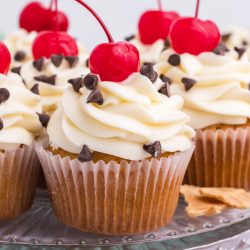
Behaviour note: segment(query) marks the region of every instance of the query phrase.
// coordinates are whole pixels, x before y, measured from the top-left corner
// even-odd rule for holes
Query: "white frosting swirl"
[[[80,93],[76,93],[71,86],[66,90],[62,100],[62,104],[52,116],[48,126],[48,133],[53,146],[62,148],[68,152],[75,153],[79,153],[85,143],[93,151],[99,152],[131,160],[141,160],[150,156],[147,152],[143,150],[143,145],[157,141],[161,141],[162,152],[170,152],[183,151],[189,149],[191,145],[191,139],[194,135],[194,130],[185,124],[189,121],[189,117],[181,111],[183,100],[180,96],[174,96],[168,97],[158,92],[158,90],[164,83],[159,79],[153,84],[147,77],[143,76],[138,73],[134,73],[127,79],[119,84],[111,82],[100,82],[99,87],[104,99],[104,105],[99,105],[87,102],[90,91],[85,88],[80,89]]]
[[[160,62],[155,67],[156,71],[165,75],[172,79],[171,90],[173,94],[181,95],[184,99],[184,111],[191,116],[191,120],[190,125],[194,128],[204,128],[211,125],[222,124],[230,124],[232,125],[245,124],[250,116],[250,92],[249,88],[250,76],[250,62],[243,60],[236,60],[229,56],[222,56],[209,52],[203,53],[198,56],[194,56],[189,54],[181,54],[181,62],[179,66],[171,66],[168,62],[169,56],[175,52],[168,50],[161,55]],[[185,78],[190,78],[196,81],[196,83],[190,90],[186,91],[182,79]]]
[[[69,63],[64,59],[61,65],[57,67],[52,63],[50,59],[44,59],[44,66],[42,71],[38,71],[33,65],[33,61],[29,62],[22,66],[20,74],[26,84],[27,88],[31,89],[35,84],[38,84],[39,94],[42,99],[43,112],[53,112],[56,108],[64,92],[70,84],[67,81],[70,79],[76,78],[80,76],[89,72],[89,70],[86,66],[86,63],[81,56],[76,66],[70,67]],[[54,85],[35,80],[34,78],[42,75],[48,76],[56,75],[56,80]]]
[[[34,94],[25,87],[20,77],[16,74],[11,74],[11,72],[8,76],[0,74],[0,88],[4,88],[8,90],[10,94],[10,96],[8,100],[0,104],[0,117],[3,123],[3,128],[0,132],[0,149],[3,150],[14,149],[18,148],[22,144],[26,145],[30,145],[34,142],[34,137],[39,133],[42,127],[36,112],[41,113],[42,109],[40,96]]]
[[[143,44],[140,40],[138,36],[135,37],[135,38],[130,41],[138,50],[140,55],[140,60],[142,64],[146,62],[149,63],[153,63],[157,62],[161,53],[164,48],[164,40],[160,39],[156,41],[153,44],[149,45]]]

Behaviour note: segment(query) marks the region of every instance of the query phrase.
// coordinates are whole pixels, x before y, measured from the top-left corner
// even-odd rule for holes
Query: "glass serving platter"
[[[231,249],[250,249],[250,209],[243,210],[235,209],[227,210],[217,216],[192,218],[187,217],[185,213],[185,202],[181,197],[173,221],[165,227],[158,231],[138,235],[130,236],[125,235],[112,237],[108,236],[86,233],[68,227],[62,224],[58,221],[53,213],[47,191],[38,190],[36,199],[34,205],[29,211],[10,221],[0,222],[0,249],[27,249],[31,248],[46,249],[51,248],[55,249],[60,248],[70,247],[70,249],[80,249],[84,248],[88,249],[127,250],[149,249],[153,250],[178,249],[218,249],[222,250]]]

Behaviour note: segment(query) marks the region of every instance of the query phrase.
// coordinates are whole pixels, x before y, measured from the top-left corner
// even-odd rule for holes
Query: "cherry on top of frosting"
[[[157,10],[150,10],[143,13],[139,20],[138,27],[139,36],[142,43],[149,45],[160,39],[166,40],[169,34],[169,29],[173,21],[180,17],[178,13],[174,11],[163,11],[161,1],[162,0],[158,0],[159,9]]]
[[[11,62],[11,56],[9,51],[6,45],[2,42],[0,42],[0,73],[2,74],[6,74],[8,73]]]
[[[100,44],[96,47],[95,47],[90,56],[89,61],[90,71],[95,74],[98,74],[102,81],[109,81],[120,82],[126,79],[130,75],[135,72],[139,72],[140,63],[139,52],[135,46],[128,42],[114,42],[113,38],[105,25],[101,19],[92,8],[87,5],[84,1],[80,0],[74,0],[87,9],[97,20],[105,32],[109,42]]]
[[[219,30],[217,26],[213,21],[209,20],[204,21],[198,18],[198,13],[200,2],[200,0],[197,0],[196,11],[195,17],[182,17],[175,20],[172,24],[170,28],[169,38],[171,45],[176,52],[180,54],[185,53],[189,53],[195,55],[197,55],[203,52],[211,51],[218,46],[220,39],[220,34]]]
[[[34,31],[41,32],[39,31],[50,30],[54,30],[54,27],[57,19],[58,25],[58,30],[61,31],[66,31],[68,30],[69,22],[67,16],[61,11],[56,11],[52,9],[53,4],[55,0],[51,0],[51,4],[50,8],[48,8],[44,7],[41,3],[37,2],[32,2],[25,6],[23,10],[21,12],[19,19],[19,26],[29,32]]]

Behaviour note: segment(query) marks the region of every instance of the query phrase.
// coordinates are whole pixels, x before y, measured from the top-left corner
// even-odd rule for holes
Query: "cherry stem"
[[[81,0],[74,0],[77,2],[88,10],[96,19],[99,23],[103,29],[108,39],[109,43],[113,43],[114,41],[114,40],[107,27],[104,23],[103,21],[93,9],[84,2]]]
[[[162,5],[162,1],[161,0],[157,0],[158,4],[158,7],[161,12],[163,9]]]
[[[57,33],[58,29],[58,0],[54,0],[55,6],[55,30]]]
[[[49,10],[52,10],[53,5],[54,1],[55,0],[52,0],[50,1]]]
[[[196,19],[198,17],[200,4],[200,0],[197,0],[196,6],[195,17]]]

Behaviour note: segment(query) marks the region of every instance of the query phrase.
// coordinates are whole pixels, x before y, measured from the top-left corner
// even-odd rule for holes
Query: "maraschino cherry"
[[[9,70],[10,65],[11,61],[11,57],[10,53],[8,49],[4,43],[0,42],[0,73],[3,74],[7,74],[7,73]]]
[[[78,54],[78,47],[75,41],[75,39],[65,32],[61,32],[57,30],[59,30],[58,15],[56,14],[55,22],[53,28],[54,26],[54,31],[44,31],[38,34],[36,38],[33,43],[32,50],[34,59],[36,60],[42,57],[50,58],[53,54],[61,54],[65,56],[77,56]],[[57,14],[57,0],[55,0],[55,11]]]
[[[160,39],[166,40],[168,36],[169,32],[169,29],[172,23],[175,19],[179,18],[179,14],[177,12],[171,11],[163,11],[162,7],[161,0],[158,0],[158,4],[159,10],[151,10],[144,12],[142,16],[140,18],[138,26],[139,36],[142,43],[149,45]]]
[[[52,10],[52,5],[53,7],[54,0],[51,0],[51,4],[50,8],[45,8],[41,3],[37,2],[32,2],[25,6],[25,7],[22,11],[19,18],[19,26],[29,32],[34,31],[40,32],[41,31],[50,30],[54,30],[55,19],[59,20],[58,21],[58,30],[61,31],[66,31],[68,30],[69,22],[67,16],[61,11],[56,11]]]
[[[219,30],[217,26],[213,21],[207,20],[205,21],[198,19],[198,15],[200,0],[197,0],[196,11],[195,17],[186,17],[180,18],[174,21],[170,28],[170,32],[169,36],[171,45],[176,52],[180,54],[185,53],[189,53],[195,55],[208,51],[212,51],[216,47],[218,46],[220,39],[220,34]]]
[[[89,64],[91,72],[98,75],[102,81],[109,81],[120,82],[126,79],[130,75],[135,72],[138,72],[140,67],[139,52],[135,46],[128,42],[114,42],[113,38],[107,28],[103,22],[93,9],[89,7],[86,3],[81,0],[74,0],[86,8],[97,20],[100,24],[104,30],[110,43],[103,43],[97,46],[92,52],[89,59]]]

